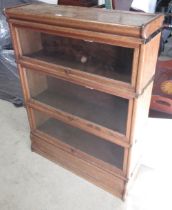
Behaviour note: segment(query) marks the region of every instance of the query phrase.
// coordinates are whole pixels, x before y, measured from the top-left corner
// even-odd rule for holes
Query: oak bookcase
[[[160,37],[160,31],[164,16],[157,14],[145,14],[117,11],[110,11],[99,9],[92,9],[68,6],[59,6],[44,4],[29,4],[6,9],[5,13],[9,22],[24,96],[31,130],[32,150],[74,172],[120,198],[124,198],[139,165],[141,135],[144,130],[144,124],[148,114],[155,68],[158,52]]]

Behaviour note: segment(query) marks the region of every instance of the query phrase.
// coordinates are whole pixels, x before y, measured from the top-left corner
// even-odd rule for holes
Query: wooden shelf
[[[63,55],[56,53],[48,53],[43,50],[40,51],[32,54],[25,55],[25,56],[42,61],[62,66],[67,67],[73,68],[75,70],[84,72],[97,75],[124,82],[129,83],[130,83],[131,77],[131,72],[129,75],[129,71],[131,71],[131,64],[129,65],[127,65],[123,68],[117,67],[119,66],[114,67],[110,65],[101,64],[101,63],[98,59],[96,62],[92,61],[91,61],[87,63],[83,64],[79,61],[74,60],[71,55],[71,59],[69,56]],[[124,62],[126,64],[127,62],[125,59]]]
[[[120,169],[124,168],[123,167],[124,148],[123,150],[123,148],[119,146],[103,140],[103,139],[97,137],[89,134],[85,132],[73,127],[54,119],[50,118],[37,128],[37,129],[63,142],[68,145],[72,146],[74,148],[94,157]]]
[[[19,19],[28,22],[32,20],[33,23],[43,23],[47,25],[55,26],[62,26],[65,28],[73,28],[91,31],[92,32],[96,31],[101,32],[108,34],[116,34],[129,37],[129,39],[135,37],[138,39],[141,38],[145,39],[149,37],[154,32],[161,28],[164,17],[160,14],[141,14],[137,12],[122,11],[124,12],[118,11],[109,10],[81,8],[70,6],[56,6],[49,4],[44,5],[44,4],[30,4],[25,6],[24,10],[20,5],[14,8],[6,9],[6,15],[15,19]]]
[[[89,74],[85,72],[76,70],[69,67],[63,67],[65,66],[49,63],[46,62],[46,61],[35,59],[29,57],[23,56],[21,56],[18,60],[18,62],[23,68],[30,69],[44,73],[56,78],[71,82],[71,83],[90,88],[91,89],[95,89],[99,91],[121,97],[125,99],[132,99],[138,97],[139,94],[137,94],[134,88],[129,84],[120,81],[107,78],[92,74]]]
[[[64,149],[60,148],[54,144],[50,143],[50,139],[41,137],[37,137],[37,135],[32,135],[31,133],[32,146],[32,150],[50,160],[73,172],[77,175],[82,177],[91,182],[99,187],[103,188],[105,190],[110,192],[114,195],[120,197],[118,198],[122,198],[122,195],[126,180],[103,169],[94,164],[90,164],[89,162],[78,157],[71,153],[64,151]],[[108,176],[108,179],[106,179],[106,184],[104,184],[104,179],[107,178]],[[76,166],[77,165],[79,165],[79,171]],[[89,173],[87,172],[90,171]]]
[[[137,53],[136,54],[133,48],[125,47],[121,47],[113,45],[105,44],[94,41],[85,40],[81,38],[77,39],[69,37],[65,37],[58,35],[52,35],[34,30],[20,28],[18,31],[18,35],[20,38],[21,52],[22,56],[20,56],[19,63],[26,67],[32,65],[32,68],[47,71],[47,73],[51,73],[55,74],[59,77],[74,82],[78,84],[90,86],[98,90],[120,96],[128,99],[135,97],[137,94],[134,87],[135,79],[135,72],[134,65]],[[33,42],[37,44],[32,45]]]
[[[35,97],[33,98],[41,102],[49,105],[56,108],[61,109],[61,110],[80,117],[98,124],[108,128],[119,132],[123,134],[125,134],[126,130],[126,125],[128,109],[127,104],[125,101],[119,100],[117,98],[112,101],[113,105],[110,105],[100,104],[97,97],[93,99],[96,100],[97,104],[91,103],[87,100],[87,96],[85,94],[82,99],[81,97],[80,99],[76,97],[68,97],[62,94],[60,95],[51,91],[47,90]],[[119,113],[119,107],[121,111]],[[117,111],[112,111],[115,109]]]
[[[118,11],[113,11],[65,6],[58,6],[43,4],[32,4],[5,10],[9,21],[23,90],[31,131],[32,149],[38,153],[54,161],[71,170],[120,198],[125,198],[129,185],[134,179],[139,164],[141,147],[139,139],[143,136],[145,122],[148,114],[152,88],[152,80],[154,76],[161,34],[159,33],[163,22],[163,16],[158,14],[146,14]]]
[[[32,39],[37,42],[34,50],[28,50],[25,46],[25,42],[21,42],[21,47],[23,56],[31,58],[48,63],[56,64],[58,66],[68,67],[75,70],[116,80],[127,83],[131,83],[132,67],[133,54],[134,50],[130,48],[121,47],[95,42],[91,42],[87,40],[78,39],[66,37],[55,35],[51,35],[44,33],[34,30],[20,29],[19,35],[22,41],[26,33],[28,34],[27,45],[32,45]]]
[[[108,94],[103,93],[98,91],[70,83],[41,73],[37,71],[27,70],[27,78],[30,89],[30,93],[32,98],[40,102],[48,105],[52,107],[77,116],[105,127],[118,132],[125,135],[126,133],[126,125],[128,114],[128,100],[124,99]],[[39,82],[39,88],[37,87]]]

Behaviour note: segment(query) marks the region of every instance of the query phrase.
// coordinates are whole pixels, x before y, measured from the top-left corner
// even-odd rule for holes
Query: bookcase
[[[128,12],[114,11],[67,6],[59,6],[44,4],[29,4],[7,9],[5,11],[10,27],[26,106],[31,132],[32,150],[59,164],[107,191],[119,197],[124,199],[137,171],[141,152],[140,143],[148,113],[160,39],[160,31],[164,16],[157,14],[144,14]]]

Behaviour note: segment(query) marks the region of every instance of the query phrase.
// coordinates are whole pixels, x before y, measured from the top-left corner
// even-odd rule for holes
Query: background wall
[[[106,3],[105,2],[105,0],[99,0],[98,3],[99,1],[99,5]]]

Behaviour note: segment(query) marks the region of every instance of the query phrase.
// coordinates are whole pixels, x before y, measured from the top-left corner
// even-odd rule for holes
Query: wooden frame
[[[14,45],[21,82],[31,130],[32,150],[56,162],[91,181],[97,185],[123,199],[127,193],[128,184],[133,178],[136,173],[140,154],[139,149],[139,141],[143,125],[147,117],[151,95],[152,85],[159,45],[160,35],[159,30],[163,20],[162,15],[151,15],[114,11],[103,11],[99,9],[91,10],[83,8],[78,12],[76,7],[70,7],[46,5],[29,5],[5,10],[8,18]],[[35,58],[29,57],[28,54],[39,51],[42,47],[40,33],[44,33],[57,36],[73,38],[77,40],[81,39],[98,43],[99,45],[103,43],[107,45],[116,46],[133,49],[131,79],[131,83],[82,71],[76,68],[64,66],[60,64],[56,64]],[[47,89],[48,85],[44,76],[37,77],[36,73],[43,75],[83,87],[94,89],[100,93],[119,97],[128,101],[128,107],[125,134],[113,130],[99,124],[44,103],[34,98],[32,92],[36,95]],[[121,168],[104,161],[82,151],[64,142],[60,139],[40,130],[38,124],[46,122],[51,118],[57,120],[67,125],[80,130],[101,139],[108,144],[116,145],[122,149],[123,153]],[[27,71],[33,71],[33,78],[28,78]],[[120,23],[118,19],[119,16],[123,17],[125,21]],[[38,117],[35,113],[37,112],[42,114]],[[82,11],[83,17],[79,16]],[[127,17],[133,19],[128,21]],[[25,54],[23,53],[24,48]]]

